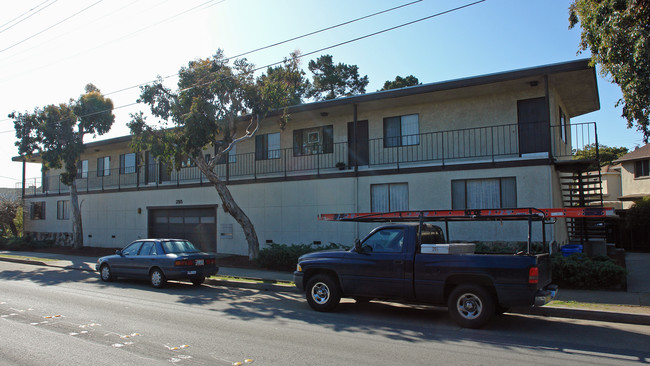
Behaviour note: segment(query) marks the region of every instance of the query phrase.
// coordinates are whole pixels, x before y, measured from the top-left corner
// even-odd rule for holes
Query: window
[[[315,154],[327,154],[333,152],[333,125],[297,130],[293,131],[293,142],[294,156],[310,155]]]
[[[280,133],[271,133],[273,134],[258,135],[256,136],[255,147],[255,154],[256,160],[279,159],[281,154],[280,147]]]
[[[60,200],[62,201],[57,201],[57,220],[68,220],[69,218],[69,201],[67,200]]]
[[[236,144],[231,147],[227,154],[227,162],[230,163],[235,163],[236,161],[236,149],[237,145]],[[225,164],[226,162],[226,155],[221,155],[217,160],[217,164]]]
[[[566,143],[567,141],[567,123],[566,116],[562,110],[561,106],[559,109],[560,129],[560,133],[562,141]]]
[[[133,256],[137,255],[139,251],[142,244],[142,242],[135,242],[130,245],[121,251],[124,256]]]
[[[419,117],[416,113],[411,115],[407,115],[394,117],[384,118],[384,147],[393,147],[417,145],[419,144]]]
[[[111,157],[107,156],[105,157],[101,157],[97,159],[97,175],[98,177],[105,176],[109,176],[110,174],[110,158]]]
[[[516,181],[513,176],[508,178],[477,179],[471,180],[452,180],[452,209],[484,209],[507,208],[517,208],[516,191]]]
[[[78,163],[78,176],[81,178],[88,178],[88,160],[83,160]]]
[[[362,244],[362,248],[365,252],[380,253],[398,253],[402,251],[404,240],[404,232],[402,229],[392,228],[388,228],[376,232],[366,239]]]
[[[136,165],[136,154],[134,153],[130,153],[128,154],[121,154],[120,157],[120,174],[130,174],[135,173]]]
[[[153,242],[143,242],[142,247],[139,253],[140,256],[148,256],[153,254],[151,253],[155,243]]]
[[[46,208],[45,202],[32,202],[31,205],[30,216],[31,220],[44,220],[45,218],[45,206]]]
[[[392,183],[390,184],[381,184],[371,185],[371,212],[384,212],[407,211],[409,208],[408,201],[409,197],[408,192],[408,183]]]
[[[650,176],[650,159],[645,160],[636,161],[635,163],[634,172],[635,178]]]
[[[196,165],[196,164],[193,159],[189,158],[191,157],[187,157],[182,160],[181,163],[181,168],[195,167]]]

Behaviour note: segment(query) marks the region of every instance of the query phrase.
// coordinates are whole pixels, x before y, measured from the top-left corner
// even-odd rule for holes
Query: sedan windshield
[[[165,241],[161,243],[165,252],[169,254],[172,253],[189,253],[200,252],[191,242],[187,241]]]

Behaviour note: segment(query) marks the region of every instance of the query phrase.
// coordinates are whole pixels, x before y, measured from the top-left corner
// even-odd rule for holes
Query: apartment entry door
[[[204,207],[162,208],[148,208],[148,234],[149,238],[165,238],[186,239],[193,243],[199,249],[206,252],[217,252],[216,206]]]
[[[519,100],[517,102],[518,119],[519,141],[519,147],[520,155],[532,153],[549,152],[550,148],[550,127],[548,119],[548,113],[545,97],[531,99]]]
[[[369,143],[368,120],[356,121],[356,131],[355,128],[355,122],[348,122],[348,162],[349,167],[354,167],[356,163],[360,166],[365,166],[369,165]]]

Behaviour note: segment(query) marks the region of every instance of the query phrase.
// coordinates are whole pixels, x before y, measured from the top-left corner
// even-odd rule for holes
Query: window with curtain
[[[30,216],[31,220],[44,220],[45,218],[46,203],[44,202],[32,202],[30,206]]]
[[[110,174],[110,158],[111,157],[107,156],[105,157],[101,157],[97,159],[97,175],[98,177],[105,176],[109,176]]]
[[[636,161],[635,164],[634,172],[635,178],[644,177],[650,176],[650,159],[646,159],[648,160],[644,160]]]
[[[255,154],[256,160],[278,159],[281,157],[280,142],[280,133],[270,133],[272,134],[257,135],[255,143]]]
[[[419,118],[418,114],[408,115],[384,118],[384,147],[389,147],[410,146],[419,144]]]
[[[391,183],[389,184],[377,184],[371,185],[371,212],[384,212],[407,211],[409,208],[409,204],[408,183]]]
[[[297,130],[293,131],[293,142],[294,156],[310,155],[315,154],[327,154],[333,152],[333,125]]]
[[[57,201],[57,220],[68,220],[69,218],[69,200],[59,200],[61,201]]]
[[[516,189],[516,179],[513,177],[497,178],[465,180],[453,180],[451,183],[452,187],[452,209],[484,209],[507,208],[517,208]]]
[[[128,154],[121,154],[120,157],[120,174],[130,174],[135,173],[136,169],[136,154],[134,153],[130,153]]]
[[[83,178],[88,178],[88,160],[83,160],[78,163],[78,177]]]

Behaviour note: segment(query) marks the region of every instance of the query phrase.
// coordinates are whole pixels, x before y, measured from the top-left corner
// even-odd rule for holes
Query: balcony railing
[[[246,180],[255,180],[263,178],[285,178],[303,175],[317,176],[350,171],[356,167],[363,170],[372,169],[398,169],[437,165],[503,161],[527,158],[540,158],[571,159],[576,150],[597,142],[596,125],[592,123],[571,124],[563,134],[560,126],[545,127],[544,138],[526,142],[520,141],[519,125],[514,124],[442,131],[387,139],[379,138],[356,144],[356,154],[351,153],[355,146],[345,142],[334,143],[326,149],[316,146],[310,149],[299,149],[289,148],[266,152],[262,154],[244,153],[229,157],[229,161],[217,165],[215,171],[225,181]],[[78,192],[86,192],[207,183],[206,177],[193,165],[170,171],[160,164],[154,164],[87,172],[77,179]],[[69,191],[69,187],[61,183],[59,175],[46,176],[44,181],[38,178],[26,181],[25,195],[61,194]],[[526,152],[521,151],[522,143]]]

